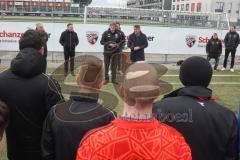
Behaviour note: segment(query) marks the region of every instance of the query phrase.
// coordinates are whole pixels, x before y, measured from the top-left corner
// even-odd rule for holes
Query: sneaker
[[[234,69],[232,68],[229,70],[232,72],[234,72]]]
[[[225,71],[226,69],[227,68],[222,68],[221,71]]]

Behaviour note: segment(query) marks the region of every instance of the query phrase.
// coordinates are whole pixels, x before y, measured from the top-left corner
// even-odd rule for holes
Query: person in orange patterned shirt
[[[157,121],[152,115],[152,105],[155,99],[159,96],[160,92],[157,73],[154,67],[144,62],[136,63],[132,65],[127,69],[123,83],[120,88],[120,95],[124,101],[124,108],[123,115],[112,122],[108,125],[91,131],[87,133],[80,144],[77,154],[76,160],[192,160],[191,151],[181,134],[174,129]]]

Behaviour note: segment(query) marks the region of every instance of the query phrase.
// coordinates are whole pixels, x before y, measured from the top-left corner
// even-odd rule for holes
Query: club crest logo
[[[197,40],[197,36],[195,35],[187,35],[186,38],[186,43],[189,48],[192,48],[195,44]]]
[[[99,33],[95,31],[88,31],[86,34],[87,39],[90,44],[93,45],[97,42],[99,35]]]

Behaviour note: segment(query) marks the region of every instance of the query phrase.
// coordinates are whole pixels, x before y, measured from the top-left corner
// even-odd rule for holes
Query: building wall
[[[216,12],[223,12],[228,13],[228,14],[230,21],[234,21],[233,22],[237,21],[237,20],[240,16],[240,0],[215,0],[215,4],[213,8],[213,11]]]
[[[172,0],[128,0],[127,5],[128,8],[135,8],[150,9],[156,9],[167,10],[171,10],[171,6]]]
[[[211,12],[228,13],[228,15],[230,19],[231,22],[236,22],[238,18],[240,15],[240,0],[172,0],[172,5],[171,9],[177,11],[181,11],[200,12]]]
[[[172,0],[172,10],[180,11],[184,11],[199,12],[209,12],[209,9],[210,11],[213,3],[213,0]]]

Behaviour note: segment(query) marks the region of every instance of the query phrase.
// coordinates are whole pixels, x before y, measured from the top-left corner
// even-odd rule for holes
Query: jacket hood
[[[12,72],[17,75],[24,78],[31,78],[35,76],[43,73],[46,65],[46,59],[40,54],[38,50],[31,48],[24,48],[26,49],[21,50],[16,57],[12,60],[10,69],[11,69]]]
[[[181,88],[177,90],[176,90],[169,94],[163,97],[166,98],[182,96],[186,96],[194,98],[200,98],[211,99],[212,97],[212,90],[209,89],[201,86],[192,86],[188,87]]]

